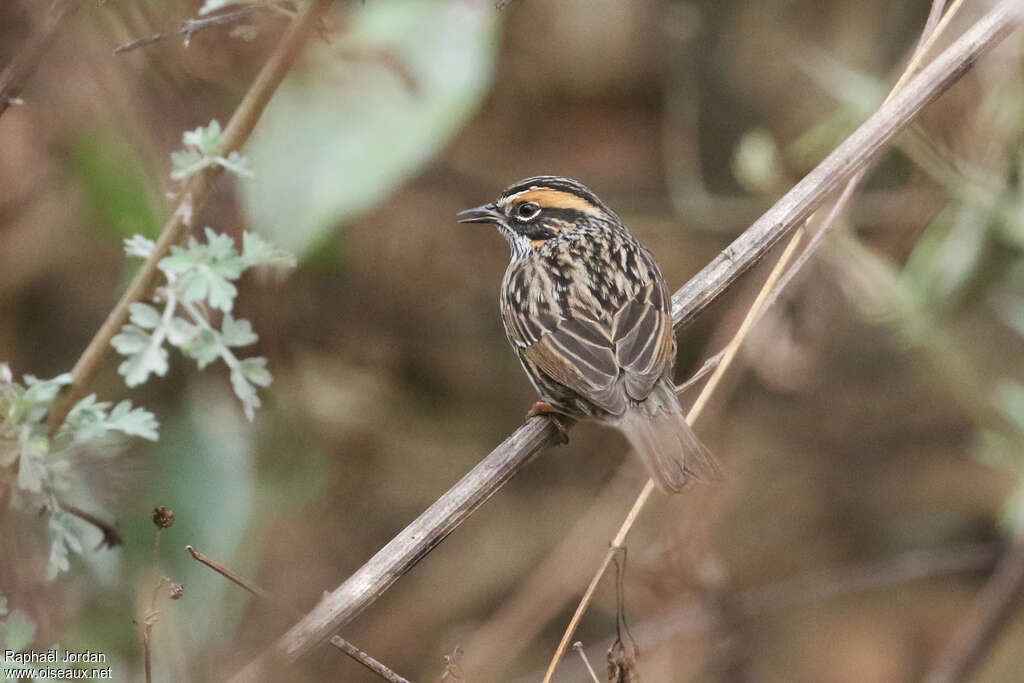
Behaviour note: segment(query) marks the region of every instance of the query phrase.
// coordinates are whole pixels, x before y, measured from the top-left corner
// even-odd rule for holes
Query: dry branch
[[[707,307],[782,238],[809,217],[833,191],[863,168],[928,105],[960,78],[984,54],[1020,24],[1022,11],[1017,1],[1003,0],[886,103],[714,260],[673,295],[673,315],[677,326],[688,323]],[[543,448],[559,441],[556,428],[540,417],[525,423],[333,592],[326,595],[316,607],[266,651],[233,678],[234,683],[261,680],[266,669],[277,658],[292,661],[316,647],[340,627],[353,619],[447,536]]]

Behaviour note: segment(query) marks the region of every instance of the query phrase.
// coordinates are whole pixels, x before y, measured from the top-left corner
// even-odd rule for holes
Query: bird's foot
[[[535,417],[548,417],[557,430],[560,436],[560,442],[563,444],[569,444],[568,428],[562,421],[560,412],[549,403],[545,401],[537,401],[532,406],[527,413],[525,419],[529,419]]]

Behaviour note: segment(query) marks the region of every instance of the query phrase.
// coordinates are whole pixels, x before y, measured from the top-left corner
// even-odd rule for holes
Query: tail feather
[[[690,481],[713,481],[721,478],[721,471],[709,449],[703,444],[687,423],[675,398],[674,393],[660,392],[656,389],[646,401],[628,409],[621,419],[618,425],[644,462],[652,479],[666,492],[678,492]]]

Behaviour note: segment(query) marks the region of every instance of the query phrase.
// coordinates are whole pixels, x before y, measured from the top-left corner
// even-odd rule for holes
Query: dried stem
[[[81,4],[81,0],[53,0],[45,12],[42,22],[18,54],[0,75],[0,117],[11,104],[18,102],[18,95],[55,39],[59,29],[65,21],[75,13]]]
[[[108,522],[60,498],[58,502],[62,510],[96,527],[104,535],[96,549],[104,547],[113,548],[123,544],[123,538],[117,525]]]
[[[903,90],[882,107],[723,252],[673,296],[673,316],[677,325],[688,323],[704,310],[777,242],[802,223],[838,188],[862,168],[918,115],[920,111],[952,85],[984,54],[1018,26],[1022,20],[1016,0],[1003,0],[909,82]],[[296,625],[234,677],[233,682],[262,680],[262,673],[273,659],[295,660],[321,643],[342,625],[352,620],[429,552],[544,448],[559,441],[556,428],[540,417],[526,422],[349,578],[326,597]]]
[[[225,11],[205,17],[186,19],[181,26],[169,31],[160,32],[145,36],[121,45],[114,49],[113,54],[119,54],[137,49],[176,36],[183,36],[187,45],[194,35],[210,27],[232,23],[248,16],[259,10],[269,9],[266,5],[255,4]]]
[[[222,564],[188,545],[186,549],[195,560],[207,566],[237,585],[277,609],[293,616],[298,616],[295,610],[272,594],[251,581],[240,576]],[[410,683],[407,679],[399,675],[364,651],[339,636],[335,635],[329,639],[329,643],[371,671],[390,683]]]
[[[578,641],[573,644],[573,648],[579,655],[583,663],[586,668],[593,683],[600,683],[600,682],[595,671],[591,665],[583,647],[582,642]]]
[[[84,395],[86,386],[109,350],[110,341],[119,331],[127,319],[130,305],[149,296],[158,278],[158,264],[169,252],[171,247],[181,241],[190,231],[195,213],[201,210],[209,196],[214,182],[224,170],[218,165],[213,165],[191,177],[183,191],[179,205],[163,227],[152,254],[144,263],[72,369],[72,383],[54,404],[49,413],[50,434],[56,432],[77,400]],[[225,156],[240,148],[249,137],[270,98],[294,63],[319,19],[330,5],[332,0],[310,0],[273,51],[233,114],[223,133],[223,152]]]
[[[971,680],[1014,616],[1024,594],[1024,539],[1018,539],[999,562],[994,573],[975,600],[969,613],[959,625],[948,646],[941,654],[925,679],[925,683],[964,683]]]

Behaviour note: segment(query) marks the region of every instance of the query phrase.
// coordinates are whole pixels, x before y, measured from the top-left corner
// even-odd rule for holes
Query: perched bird
[[[633,236],[618,216],[585,186],[576,180],[555,176],[537,176],[520,181],[507,188],[495,202],[458,213],[460,223],[493,223],[511,247],[511,259],[501,285],[500,309],[507,337],[541,398],[527,415],[553,414],[598,421],[620,429],[643,459],[652,478],[663,490],[677,492],[690,480],[716,478],[719,471],[709,452],[688,426],[676,396],[672,372],[676,350],[667,284],[648,250]]]

